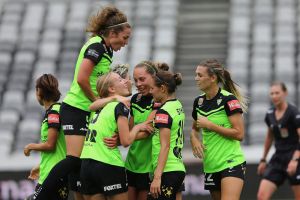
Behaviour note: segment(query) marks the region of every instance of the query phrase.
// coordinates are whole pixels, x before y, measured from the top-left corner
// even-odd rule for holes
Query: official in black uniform
[[[270,92],[270,97],[273,105],[266,113],[265,121],[268,127],[268,130],[265,142],[263,155],[258,167],[258,174],[263,176],[263,178],[260,184],[257,196],[258,200],[270,199],[272,195],[281,184],[287,179],[288,179],[294,193],[295,199],[300,199],[300,164],[299,166],[300,148],[299,138],[300,136],[300,114],[297,108],[286,101],[287,89],[284,83],[280,82],[275,82],[271,85]],[[266,158],[274,139],[275,143],[275,152],[268,164]]]

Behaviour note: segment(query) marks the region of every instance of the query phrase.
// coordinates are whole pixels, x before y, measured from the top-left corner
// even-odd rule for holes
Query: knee
[[[268,195],[264,192],[262,191],[258,191],[257,196],[257,200],[267,200],[268,199]]]

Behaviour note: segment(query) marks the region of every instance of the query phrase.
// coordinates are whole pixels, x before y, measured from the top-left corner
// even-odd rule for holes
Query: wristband
[[[265,162],[266,162],[266,159],[262,158],[260,161],[260,163]]]

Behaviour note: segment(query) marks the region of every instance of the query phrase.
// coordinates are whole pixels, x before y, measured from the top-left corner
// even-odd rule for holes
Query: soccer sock
[[[59,184],[60,179],[66,179],[70,173],[74,170],[78,170],[81,166],[81,162],[80,158],[68,155],[64,160],[62,160],[54,166],[45,180],[39,189],[35,192],[34,197],[35,200],[44,200],[51,199],[51,197],[55,192]]]

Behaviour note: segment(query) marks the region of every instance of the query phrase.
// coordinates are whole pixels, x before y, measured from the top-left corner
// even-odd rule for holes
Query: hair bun
[[[182,82],[182,77],[181,73],[176,73],[173,75],[175,82],[176,85],[180,85]]]
[[[157,69],[164,71],[168,71],[169,69],[169,65],[167,63],[163,63],[157,62],[156,64],[155,62],[155,67],[156,65]]]

